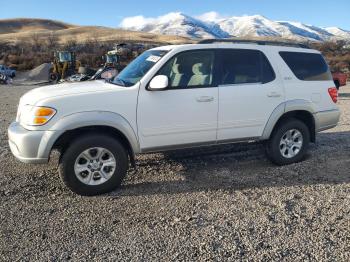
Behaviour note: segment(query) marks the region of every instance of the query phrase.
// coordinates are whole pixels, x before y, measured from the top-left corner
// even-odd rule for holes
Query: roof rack
[[[222,43],[244,43],[242,44],[248,43],[262,45],[282,46],[295,47],[301,48],[305,48],[310,49],[310,47],[308,45],[299,43],[295,43],[279,41],[273,41],[257,40],[253,40],[235,39],[206,39],[198,42],[198,44],[203,44]]]

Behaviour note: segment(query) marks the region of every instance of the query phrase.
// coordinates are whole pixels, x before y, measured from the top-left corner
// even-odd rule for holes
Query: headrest
[[[192,70],[193,74],[198,75],[208,75],[210,72],[210,68],[209,66],[202,63],[197,63],[193,65]]]

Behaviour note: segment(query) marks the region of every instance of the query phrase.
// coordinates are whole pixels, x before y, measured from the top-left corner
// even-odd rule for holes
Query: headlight
[[[20,115],[20,122],[21,122],[26,125],[37,126],[43,125],[47,123],[56,113],[57,112],[54,108],[46,107],[39,107],[27,105],[22,108]]]

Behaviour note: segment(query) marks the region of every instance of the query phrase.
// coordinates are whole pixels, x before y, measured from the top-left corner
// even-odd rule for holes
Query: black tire
[[[274,130],[270,138],[266,144],[266,152],[268,157],[274,164],[279,165],[286,165],[302,161],[306,154],[309,146],[310,140],[310,132],[308,128],[302,121],[292,118],[287,120],[286,120],[279,124]],[[280,150],[280,142],[282,138],[288,130],[293,130],[293,129],[297,130],[301,133],[303,141],[302,145],[300,150],[294,157],[288,158],[283,155]]]
[[[340,83],[339,80],[335,80],[334,83],[337,89],[338,91],[340,87]]]
[[[57,83],[59,79],[59,75],[55,73],[50,73],[49,77],[49,81],[55,83]]]
[[[77,194],[87,196],[97,195],[109,192],[119,187],[127,172],[128,166],[128,156],[126,150],[119,141],[109,136],[93,134],[88,134],[76,139],[65,151],[60,159],[59,166],[59,173],[62,180],[67,187]],[[83,151],[95,147],[101,147],[110,151],[114,156],[116,163],[116,167],[110,178],[105,182],[99,185],[88,185],[80,181],[77,177],[74,170],[75,161]]]

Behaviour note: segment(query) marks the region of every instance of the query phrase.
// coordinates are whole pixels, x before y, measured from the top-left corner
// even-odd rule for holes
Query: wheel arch
[[[311,142],[316,142],[316,124],[314,115],[316,112],[314,105],[310,102],[305,100],[293,100],[281,104],[274,110],[269,119],[266,125],[262,136],[262,140],[266,140],[269,139],[274,130],[284,121],[291,118],[294,118],[299,120],[306,124],[310,132],[310,138]]]
[[[52,150],[59,148],[65,150],[71,141],[75,138],[88,133],[100,133],[109,135],[119,140],[126,148],[133,164],[134,156],[135,154],[140,152],[138,139],[134,130],[128,121],[118,114],[110,112],[82,112],[67,116],[61,119],[51,127],[49,131],[46,132],[41,144],[40,143],[39,152],[43,155],[49,156]]]
[[[86,126],[78,128],[72,130],[68,130],[61,134],[61,135],[55,142],[52,147],[52,149],[60,149],[61,153],[62,153],[67,149],[70,144],[70,142],[81,136],[91,134],[103,134],[114,138],[118,140],[124,147],[127,151],[129,156],[132,163],[134,163],[135,153],[127,137],[119,130],[113,127],[109,126],[103,126],[96,125],[92,126]]]

